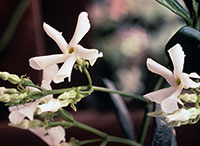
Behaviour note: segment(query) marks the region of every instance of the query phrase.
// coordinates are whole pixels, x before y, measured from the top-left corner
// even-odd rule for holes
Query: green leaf
[[[182,7],[177,1],[178,0],[156,0],[157,2],[166,7],[176,14],[183,18],[190,27],[192,24],[192,19],[190,17],[189,12]]]

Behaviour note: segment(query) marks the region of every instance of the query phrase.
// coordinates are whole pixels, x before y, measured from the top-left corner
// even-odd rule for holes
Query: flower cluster
[[[50,37],[56,42],[62,52],[62,54],[49,55],[45,56],[34,57],[29,60],[30,66],[34,69],[39,70],[43,70],[43,79],[40,86],[33,84],[30,80],[23,77],[21,78],[16,75],[5,72],[0,72],[0,78],[4,80],[8,81],[14,84],[18,85],[18,90],[14,89],[15,88],[7,89],[4,87],[0,87],[0,101],[5,102],[9,105],[13,105],[9,107],[10,112],[9,119],[12,124],[9,125],[25,129],[27,129],[38,136],[45,141],[48,145],[53,146],[68,145],[65,141],[65,129],[61,126],[49,126],[45,121],[37,120],[36,117],[41,117],[46,114],[51,113],[55,113],[60,109],[69,105],[70,104],[73,109],[76,110],[75,104],[81,100],[84,97],[88,96],[92,91],[81,91],[86,89],[79,87],[64,91],[61,95],[54,99],[52,92],[51,83],[53,81],[57,83],[63,82],[67,76],[69,82],[71,79],[71,73],[75,63],[77,61],[79,68],[82,71],[81,65],[85,66],[87,59],[92,67],[98,58],[103,56],[102,52],[99,53],[99,51],[95,49],[87,49],[78,44],[85,35],[90,29],[90,24],[88,18],[88,14],[85,12],[81,12],[79,15],[77,24],[74,35],[68,45],[61,33],[49,25],[45,23],[43,25],[44,30],[47,34]],[[57,63],[63,63],[62,67],[59,69]],[[49,118],[49,122],[53,119]],[[47,119],[48,115],[45,119]]]
[[[170,85],[170,87],[158,90],[144,95],[144,97],[156,103],[161,105],[161,109],[163,112],[168,114],[166,117],[169,122],[174,121],[187,121],[187,120],[196,118],[200,113],[199,114],[200,109],[198,108],[189,108],[189,110],[186,106],[187,103],[191,103],[191,102],[199,104],[198,103],[198,97],[195,95],[191,93],[187,94],[181,94],[183,90],[184,89],[188,89],[193,90],[199,87],[200,83],[195,82],[190,78],[199,79],[200,79],[200,76],[196,73],[192,73],[188,74],[183,72],[184,61],[185,55],[183,51],[181,46],[178,44],[168,50],[170,58],[171,58],[173,65],[173,72],[149,58],[147,60],[147,68],[152,72],[160,75],[166,79],[166,80]],[[193,111],[196,110],[195,115],[194,113],[191,117],[191,111]],[[180,116],[184,114],[184,117]],[[155,113],[152,115],[156,115]]]

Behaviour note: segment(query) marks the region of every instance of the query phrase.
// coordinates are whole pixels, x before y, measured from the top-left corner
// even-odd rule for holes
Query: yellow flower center
[[[178,87],[181,83],[181,79],[179,78],[177,79],[176,80],[176,84]]]
[[[71,54],[73,53],[75,49],[73,47],[69,47],[71,48],[68,48],[68,53]]]

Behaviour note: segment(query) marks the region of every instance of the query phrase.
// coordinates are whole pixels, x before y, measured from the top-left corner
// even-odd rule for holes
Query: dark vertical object
[[[153,124],[152,135],[152,139],[151,146],[177,146],[176,139],[176,138],[173,131],[174,131],[174,128],[172,127],[168,128],[168,124],[169,125],[163,118],[153,118]],[[155,110],[159,110],[160,109],[160,105],[156,104],[155,106]]]
[[[134,128],[133,123],[130,117],[129,112],[122,98],[117,94],[110,94],[110,95],[114,109],[115,112],[118,119],[123,130],[123,131],[128,139],[135,140]],[[103,80],[106,86],[110,89],[115,90],[114,84],[110,81],[107,79],[105,79]]]

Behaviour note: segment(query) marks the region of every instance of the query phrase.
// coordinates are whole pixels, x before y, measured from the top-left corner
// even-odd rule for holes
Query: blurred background
[[[28,61],[30,57],[49,54],[61,53],[58,47],[54,41],[46,35],[42,28],[43,21],[45,22],[63,33],[64,38],[69,42],[74,32],[76,25],[78,16],[81,11],[88,11],[91,26],[90,30],[80,43],[87,48],[96,48],[104,53],[104,57],[97,60],[95,66],[88,69],[91,73],[94,85],[105,86],[102,79],[110,79],[117,89],[131,93],[143,94],[151,91],[158,76],[152,74],[146,69],[145,62],[147,57],[151,57],[162,64],[166,64],[167,60],[164,48],[168,41],[178,29],[184,26],[184,22],[178,17],[162,6],[153,0],[87,0],[81,1],[67,0],[61,0],[57,1],[53,0],[0,0],[0,17],[1,21],[0,28],[0,70],[17,74],[20,76],[25,74],[31,78],[35,83],[40,84],[41,80],[41,71],[36,71],[29,67]],[[84,99],[77,105],[78,112],[70,111],[74,115],[77,120],[116,136],[124,137],[124,134],[115,114],[112,101],[108,94],[96,93]],[[11,145],[45,145],[41,140],[27,131],[14,128],[8,127],[8,109],[1,102],[0,107],[0,145],[8,146]],[[136,137],[138,137],[144,114],[144,105],[137,101],[123,98],[130,112],[130,117],[133,122],[133,129]],[[178,145],[184,146],[191,145],[195,146],[199,145],[195,140],[195,136],[194,132],[199,124],[189,126],[184,126],[177,129],[177,135]],[[72,78],[72,82],[68,83],[67,81],[58,85],[52,84],[53,88],[57,88],[68,87],[87,84],[87,80],[79,71],[73,70]],[[75,128],[70,128],[67,132],[67,139],[72,136],[81,140],[93,137],[91,134]],[[148,135],[144,145],[150,145],[151,135],[151,128],[149,128]],[[0,81],[0,86],[12,87],[7,82]],[[116,146],[118,144],[109,144]]]

